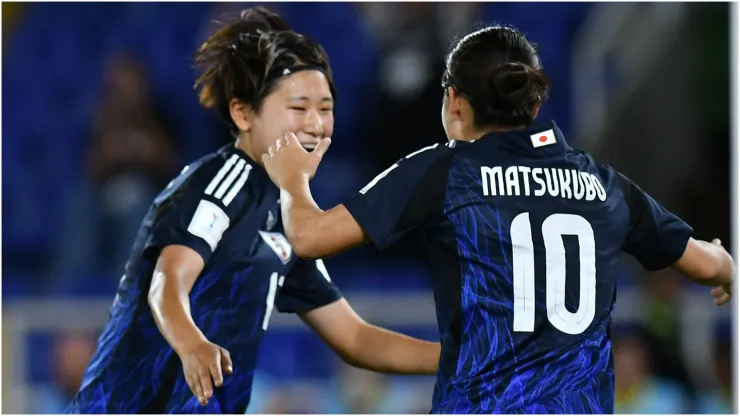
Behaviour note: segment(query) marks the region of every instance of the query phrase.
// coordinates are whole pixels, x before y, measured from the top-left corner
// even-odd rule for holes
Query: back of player
[[[425,236],[435,280],[435,295],[443,341],[440,371],[432,412],[444,413],[612,413],[614,404],[614,382],[609,325],[616,297],[617,264],[622,250],[635,255],[648,270],[669,266],[681,257],[692,234],[691,228],[609,167],[597,165],[591,157],[568,146],[554,122],[535,123],[536,116],[549,91],[549,81],[543,71],[537,48],[515,29],[493,25],[474,32],[453,43],[446,60],[442,121],[449,139],[456,139],[443,151],[434,150],[405,169],[427,171],[419,183],[428,188],[443,188],[423,198],[441,205],[441,215],[424,216]]]
[[[613,413],[614,379],[608,330],[616,295],[617,265],[621,251],[631,252],[649,269],[666,267],[680,258],[693,230],[657,204],[621,175],[568,146],[554,122],[533,123],[550,89],[535,46],[513,28],[489,26],[455,41],[446,59],[442,121],[450,143],[421,150],[403,158],[344,205],[377,248],[383,248],[411,229],[421,230],[432,272],[442,351],[432,413]]]
[[[635,256],[646,269],[662,269],[682,259],[693,230],[612,168],[596,164],[591,157],[568,146],[554,122],[531,124],[528,128],[487,133],[477,139],[430,146],[403,158],[343,204],[376,248],[384,249],[414,228],[421,232],[431,270],[442,349],[432,413],[612,413],[614,405],[614,382],[609,325],[616,298],[617,265],[622,250]]]
[[[440,382],[435,412],[609,413],[613,412],[613,372],[608,328],[615,300],[619,255],[622,248],[642,256],[641,248],[631,245],[636,233],[651,233],[649,224],[635,224],[631,210],[644,209],[644,199],[635,199],[631,183],[609,168],[597,165],[588,155],[569,148],[554,123],[544,123],[522,130],[491,135],[473,143],[457,143],[448,173],[444,211],[455,231],[460,274],[459,307],[449,325],[453,341],[443,360],[454,361],[455,370],[446,383]],[[652,268],[666,267],[681,256],[692,230],[663,210],[650,218],[659,222],[666,245],[641,260]],[[451,287],[445,293],[456,293]]]

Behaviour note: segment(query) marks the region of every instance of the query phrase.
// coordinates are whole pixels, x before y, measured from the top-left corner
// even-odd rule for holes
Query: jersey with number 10
[[[384,248],[412,229],[421,231],[432,273],[442,353],[432,413],[612,413],[614,404],[614,378],[609,327],[616,294],[617,266],[621,250],[635,256],[648,270],[660,269],[673,263],[682,255],[693,230],[610,166],[596,164],[589,155],[568,147],[554,122],[546,122],[519,131],[491,134],[473,142],[454,142],[429,147],[409,155],[379,176],[344,204],[378,248]]]
[[[250,397],[258,350],[274,307],[283,312],[300,314],[336,301],[341,297],[320,261],[307,261],[296,257],[283,232],[279,208],[279,190],[273,185],[264,169],[250,160],[242,151],[231,145],[190,165],[156,198],[141,227],[111,312],[109,321],[100,338],[97,351],[87,369],[79,392],[67,409],[67,413],[204,413],[208,414],[245,413]],[[158,330],[147,301],[153,270],[162,249],[171,245],[185,246],[198,253],[206,264],[190,292],[191,316],[206,338],[229,351],[233,362],[233,374],[225,376],[223,386],[216,388],[207,406],[200,405],[187,385],[179,359]]]

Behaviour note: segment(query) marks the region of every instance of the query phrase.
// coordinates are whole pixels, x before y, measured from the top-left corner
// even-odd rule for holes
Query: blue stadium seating
[[[197,3],[42,3],[29,6],[25,19],[19,26],[5,52],[3,100],[6,104],[4,112],[3,245],[5,268],[23,269],[12,260],[33,258],[43,264],[49,257],[60,218],[59,208],[66,191],[81,179],[90,119],[100,92],[104,69],[113,52],[129,52],[138,56],[149,72],[156,104],[172,122],[182,165],[229,139],[216,125],[214,117],[199,107],[192,90],[193,76],[191,57],[205,33],[212,5]],[[318,191],[324,201],[337,202],[337,195],[369,177],[367,172],[349,172],[353,159],[363,158],[354,151],[353,138],[354,126],[363,107],[362,91],[378,70],[378,48],[360,23],[356,5],[349,3],[282,3],[273,5],[300,31],[306,32],[324,45],[332,60],[339,97],[336,118],[335,146],[324,175],[317,188],[337,186],[329,180],[344,171],[348,179],[335,191]],[[569,125],[569,55],[571,41],[588,8],[587,4],[555,4],[487,3],[482,18],[510,23],[529,33],[530,37],[541,44],[544,63],[555,84],[551,101],[543,110],[543,115],[556,117],[566,132]]]

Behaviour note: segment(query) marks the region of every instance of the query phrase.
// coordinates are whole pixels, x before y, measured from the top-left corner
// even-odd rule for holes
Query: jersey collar
[[[539,154],[546,154],[561,153],[570,149],[562,132],[553,120],[548,120],[541,122],[537,122],[524,129],[512,131],[487,134],[478,140],[486,139],[486,141],[495,143],[503,147],[516,149]]]
[[[219,153],[227,157],[233,154],[237,154],[239,157],[243,158],[246,162],[252,166],[251,175],[257,175],[269,179],[267,173],[261,163],[258,163],[255,161],[247,154],[241,149],[237,147],[232,143],[224,146],[219,150]]]

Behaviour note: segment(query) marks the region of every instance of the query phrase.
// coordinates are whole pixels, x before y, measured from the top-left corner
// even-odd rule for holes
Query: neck
[[[250,142],[250,137],[244,133],[240,132],[235,142],[235,146],[241,150],[254,162],[261,166],[262,166],[262,155],[255,151],[255,146],[252,146]]]
[[[477,140],[488,134],[501,133],[505,132],[518,130],[524,128],[524,126],[510,127],[489,126],[481,129],[479,129],[472,127],[466,131],[463,132],[463,137],[457,140],[466,141],[472,141]]]

